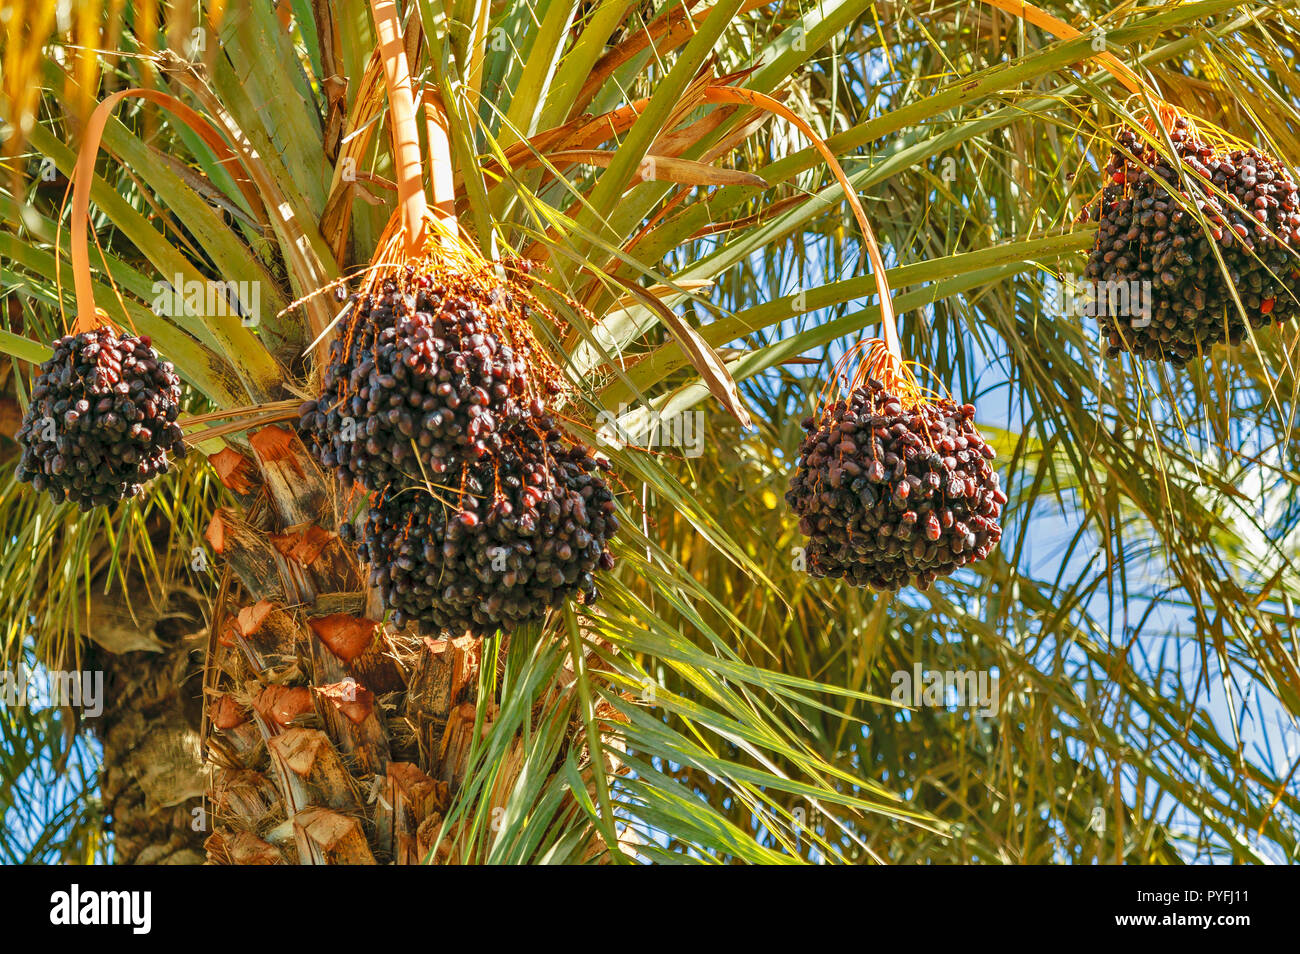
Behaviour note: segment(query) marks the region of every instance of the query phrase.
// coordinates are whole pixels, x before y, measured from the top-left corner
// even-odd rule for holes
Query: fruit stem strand
[[[436,224],[435,233],[444,250],[449,250],[455,246],[458,233],[454,172],[451,157],[447,115],[442,105],[435,98],[424,102],[433,201],[432,211]],[[427,86],[421,93],[436,98],[436,93]]]
[[[399,14],[394,0],[371,0],[371,8],[379,38],[379,52],[383,61],[390,108],[390,121],[393,144],[393,156],[404,230],[406,252],[414,258],[423,247],[427,205],[422,178],[422,165],[411,78],[404,45]]]
[[[105,312],[95,306],[89,258],[88,241],[89,206],[94,177],[94,166],[107,122],[115,106],[125,97],[138,97],[160,105],[167,109],[199,136],[235,176],[241,187],[242,165],[229,146],[206,118],[173,96],[158,90],[131,88],[111,94],[99,103],[89,118],[74,168],[71,231],[71,254],[77,312],[74,333],[86,332],[111,323]]]
[[[824,158],[842,187],[862,234],[878,291],[884,342],[890,353],[901,363],[902,355],[884,261],[878,243],[855,190],[833,152],[809,124],[778,100],[753,90],[724,86],[706,88],[703,99],[707,102],[746,105],[774,113],[799,128]]]

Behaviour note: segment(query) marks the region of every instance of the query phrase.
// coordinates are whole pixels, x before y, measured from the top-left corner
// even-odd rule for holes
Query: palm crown
[[[487,260],[536,260],[535,289],[553,317],[532,328],[571,391],[564,427],[610,458],[623,523],[598,604],[565,606],[530,628],[477,641],[377,625],[385,610],[336,530],[355,504],[291,435],[300,402],[317,394],[339,305],[329,292],[368,266],[403,214],[384,67],[369,3],[309,4],[245,4],[79,9],[70,25],[36,2],[3,42],[8,177],[0,194],[9,407],[26,407],[32,367],[79,314],[73,271],[112,323],[148,336],[186,382],[184,428],[195,453],[131,501],[82,515],[11,480],[3,492],[5,648],[11,663],[105,671],[113,711],[80,722],[104,753],[99,780],[72,773],[43,812],[30,799],[76,718],[71,710],[5,709],[0,804],[24,817],[2,845],[10,858],[100,857],[106,815],[118,860],[327,861],[1085,861],[1290,860],[1296,853],[1295,519],[1291,477],[1294,327],[1256,331],[1179,369],[1108,356],[1091,317],[1059,314],[1058,277],[1081,273],[1097,227],[1078,215],[1100,190],[1113,133],[1166,103],[1287,160],[1297,161],[1292,5],[1204,0],[1129,14],[1045,4],[1084,35],[1055,40],[1052,20],[1024,21],[986,5],[700,3],[404,3],[399,14],[430,198]],[[842,354],[880,325],[891,287],[900,349],[923,387],[975,403],[1009,499],[1001,548],[926,591],[887,596],[807,577],[797,523],[782,503],[802,432]],[[95,103],[137,87],[105,120],[101,152],[81,150],[90,202],[89,269],[73,269],[63,198]],[[983,710],[927,704],[897,688],[922,670],[997,676]],[[884,252],[876,269],[820,143],[838,158]],[[679,429],[665,448],[607,439],[602,422],[636,437],[667,421]],[[179,293],[228,284],[257,322],[219,298]]]

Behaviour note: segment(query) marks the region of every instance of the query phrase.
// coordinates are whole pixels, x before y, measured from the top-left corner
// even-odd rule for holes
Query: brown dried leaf
[[[712,395],[746,428],[752,426],[752,421],[736,384],[720,357],[689,324],[661,301],[645,289],[614,274],[606,273],[657,314],[678,342],[692,365],[698,371]]]
[[[668,156],[647,154],[640,164],[638,174],[641,181],[665,181],[694,186],[736,186],[767,187],[768,183],[756,174],[717,167],[696,161]],[[613,159],[615,152],[602,150],[565,150],[546,157],[554,163],[575,162],[607,167]]]

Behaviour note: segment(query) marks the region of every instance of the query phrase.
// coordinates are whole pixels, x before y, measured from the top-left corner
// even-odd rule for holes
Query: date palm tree
[[[1295,556],[1294,327],[1281,326],[1179,371],[1106,356],[1092,318],[1060,313],[1057,276],[1080,273],[1096,229],[1077,214],[1098,190],[1113,128],[1150,113],[1154,96],[1298,163],[1293,3],[1202,0],[1133,11],[1094,4],[1044,4],[1060,21],[999,10],[1022,4],[506,2],[248,3],[79,6],[66,24],[48,2],[10,3],[1,61],[7,173],[0,185],[0,276],[6,296],[4,407],[15,431],[36,365],[78,314],[67,193],[81,159],[90,193],[89,291],[112,322],[148,335],[184,378],[189,456],[130,502],[82,515],[8,479],[0,503],[4,652],[11,667],[104,672],[104,714],[5,706],[0,776],[6,859],[189,863],[722,862],[1164,862],[1293,859],[1297,853]],[[394,627],[338,527],[358,501],[317,466],[294,433],[297,404],[316,391],[339,306],[330,292],[370,263],[397,218],[405,176],[390,131],[407,124],[390,93],[378,23],[396,15],[433,197],[489,259],[526,259],[558,321],[535,329],[578,394],[565,425],[612,460],[623,526],[598,604],[564,606],[533,627],[480,639]],[[1011,498],[1001,550],[924,593],[878,594],[807,577],[798,558],[802,539],[782,500],[801,430],[845,349],[881,324],[876,279],[821,144],[836,155],[883,244],[903,348],[928,386],[976,403]],[[917,705],[897,687],[918,672],[978,672],[997,680],[983,707]],[[203,294],[157,307],[176,282],[230,283],[258,301],[256,324]],[[611,441],[600,425],[617,417],[625,433],[675,421],[674,440]],[[1104,52],[1129,65],[1139,93],[1105,70]],[[96,103],[107,106],[100,149],[87,148]]]

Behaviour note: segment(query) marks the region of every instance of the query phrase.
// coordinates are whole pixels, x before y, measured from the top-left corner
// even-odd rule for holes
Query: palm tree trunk
[[[337,537],[339,496],[295,435],[273,424],[251,436],[251,457],[226,449],[212,463],[242,507],[217,511],[206,536],[226,565],[210,632],[204,745],[212,772],[213,831],[206,844],[210,863],[420,864],[436,850],[435,862],[466,861],[456,856],[454,832],[435,846],[451,796],[463,782],[479,705],[487,704],[482,725],[491,726],[496,702],[476,699],[483,642],[468,636],[434,638],[379,625],[384,612],[376,592],[367,587],[353,551]],[[522,739],[507,752],[491,800],[503,805],[524,763]],[[558,693],[572,692],[572,672],[562,672]],[[601,855],[605,845],[594,832],[588,855]]]
[[[338,496],[295,436],[273,425],[252,436],[253,461],[225,450],[214,463],[244,510],[218,510],[209,526],[208,540],[227,566],[214,619],[212,683],[207,687],[209,757],[214,767],[213,797],[217,826],[207,845],[210,860],[220,863],[418,863],[430,849],[475,716],[470,696],[475,685],[479,643],[471,639],[432,639],[380,629],[382,606],[365,586],[353,553],[336,537]]]
[[[202,653],[207,637],[198,595],[183,588],[169,593],[161,610],[136,605],[133,619],[120,590],[114,590],[96,599],[89,629],[97,640],[88,653],[87,666],[104,673],[103,715],[88,721],[102,745],[101,791],[109,829],[113,832],[113,857],[116,864],[202,864],[206,821],[205,798],[207,782],[200,755]]]

